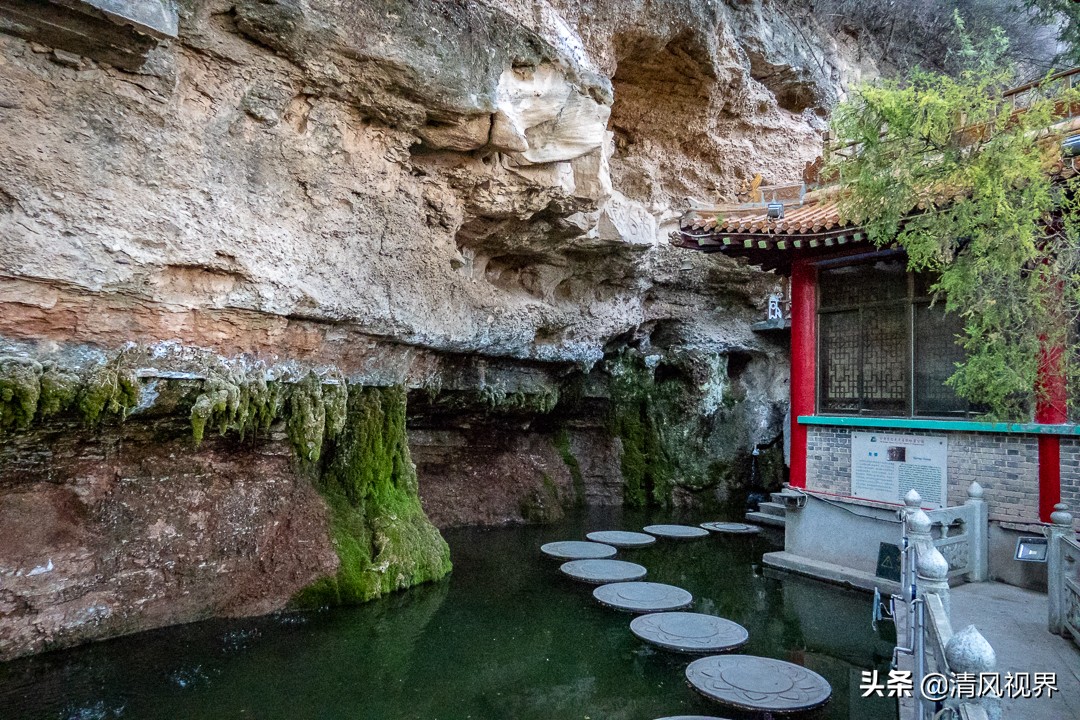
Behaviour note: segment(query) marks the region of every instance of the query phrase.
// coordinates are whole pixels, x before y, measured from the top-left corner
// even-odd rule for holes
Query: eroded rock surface
[[[311,370],[358,385],[409,388],[411,442],[427,513],[439,525],[552,519],[579,502],[692,502],[721,499],[744,474],[749,450],[781,436],[787,380],[783,343],[751,333],[776,280],[723,259],[673,251],[664,239],[689,201],[732,200],[759,173],[766,183],[797,181],[821,150],[821,115],[863,69],[850,51],[788,5],[752,1],[467,0],[181,0],[177,39],[156,38],[138,70],[0,33],[0,342],[14,365],[87,352],[111,357],[132,342],[148,375],[190,371],[193,359],[258,366],[293,383]],[[215,614],[268,612],[335,567],[328,507],[282,441],[286,420],[241,441],[232,430],[195,448],[186,405],[158,417],[175,431],[159,442],[154,423],[133,417],[102,429],[32,410],[29,424],[6,427],[0,494],[3,582],[0,630],[13,654]],[[44,520],[31,532],[24,527],[28,513]],[[619,382],[629,362],[633,387]]]

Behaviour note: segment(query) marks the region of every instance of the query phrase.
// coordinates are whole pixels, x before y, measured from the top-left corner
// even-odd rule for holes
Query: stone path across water
[[[748,641],[748,631],[737,623],[712,615],[688,612],[658,612],[637,617],[630,624],[631,632],[640,639],[662,648],[678,652],[695,653],[707,653],[726,652],[742,646]]]
[[[634,548],[645,547],[656,543],[656,537],[643,533],[624,531],[596,531],[588,533],[587,538],[592,541],[609,544],[617,548]]]
[[[636,613],[647,613],[682,609],[690,605],[694,597],[687,591],[671,585],[647,582],[622,582],[604,585],[595,589],[593,593],[594,598],[604,605],[619,610]]]
[[[604,584],[640,580],[646,576],[648,570],[643,566],[635,563],[617,560],[599,559],[584,559],[567,562],[560,567],[560,571],[573,579],[592,584]]]
[[[761,530],[757,526],[744,523],[726,522],[708,522],[700,524],[700,527],[712,532],[722,534],[758,534]]]
[[[616,548],[606,544],[582,541],[559,541],[545,544],[541,547],[541,552],[545,555],[552,558],[566,560],[610,558],[617,553]]]
[[[671,539],[686,540],[703,538],[709,535],[708,531],[699,527],[682,525],[665,524],[647,526],[643,528],[645,532],[660,538]]]
[[[774,659],[745,655],[724,655],[703,658],[693,662],[686,668],[686,677],[691,686],[704,696],[729,706],[745,710],[786,713],[813,709],[825,704],[831,696],[831,686],[823,677],[802,666]]]
[[[742,646],[749,639],[746,629],[734,622],[711,615],[679,611],[692,605],[693,595],[673,585],[636,581],[648,572],[639,564],[608,559],[617,553],[616,547],[643,547],[656,543],[656,537],[685,540],[706,537],[711,533],[754,534],[760,529],[743,523],[713,522],[694,526],[664,524],[645,526],[646,534],[623,531],[596,531],[588,534],[589,541],[563,541],[544,544],[540,550],[548,557],[569,560],[560,567],[561,572],[585,583],[604,583],[593,590],[594,599],[609,608],[641,614],[630,623],[632,634],[647,642],[668,650],[691,653],[723,652]],[[825,704],[832,695],[831,686],[823,677],[802,666],[774,659],[745,655],[715,655],[690,662],[685,672],[688,683],[697,692],[717,702],[742,710],[784,713],[810,710]],[[681,715],[661,718],[657,720],[725,720],[715,716]]]

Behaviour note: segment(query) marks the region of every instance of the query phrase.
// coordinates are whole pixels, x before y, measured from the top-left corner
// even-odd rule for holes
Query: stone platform
[[[1080,718],[1080,648],[1065,638],[1050,634],[1047,629],[1047,596],[1041,593],[995,582],[964,584],[950,590],[953,629],[959,630],[973,623],[994,649],[997,657],[997,671],[1004,677],[1005,673],[1053,672],[1057,674],[1058,692],[1051,698],[1002,698],[1003,717],[1029,720],[1061,720],[1065,718]]]

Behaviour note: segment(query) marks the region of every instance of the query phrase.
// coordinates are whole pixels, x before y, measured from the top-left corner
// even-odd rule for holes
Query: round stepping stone
[[[703,716],[695,715],[691,716],[687,715],[681,716],[671,716],[663,718],[659,718],[658,720],[726,720],[723,718],[716,717],[712,716]]]
[[[699,526],[712,532],[723,534],[757,534],[761,531],[759,527],[745,523],[729,522],[706,522]]]
[[[587,534],[587,538],[592,541],[611,545],[617,548],[634,548],[645,547],[656,543],[656,538],[651,535],[643,533],[623,531],[596,531]]]
[[[560,567],[560,571],[574,579],[591,584],[603,584],[639,580],[645,577],[648,569],[638,564],[619,560],[595,559],[585,559],[567,562]]]
[[[780,660],[744,655],[709,656],[692,662],[686,669],[686,677],[692,688],[710,699],[743,710],[783,713],[809,710],[825,704],[831,696],[831,687],[823,677],[804,667]]]
[[[610,558],[617,553],[616,548],[605,544],[581,541],[560,541],[544,544],[541,548],[541,552],[552,558],[564,560],[593,559]]]
[[[674,586],[649,582],[619,582],[600,586],[593,591],[594,598],[602,604],[615,609],[635,613],[646,613],[681,609],[690,605],[693,599],[690,592]]]
[[[684,540],[696,539],[708,536],[709,532],[703,528],[683,525],[664,524],[647,526],[643,528],[645,532],[660,538]]]
[[[662,648],[679,652],[698,653],[727,652],[741,646],[748,641],[748,631],[737,623],[712,615],[688,612],[660,612],[637,617],[630,623],[630,629],[638,638]]]

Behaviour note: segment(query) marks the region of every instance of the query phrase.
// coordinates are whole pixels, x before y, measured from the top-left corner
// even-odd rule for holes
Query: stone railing
[[[968,487],[968,497],[963,505],[932,510],[927,513],[931,523],[931,533],[934,544],[948,562],[948,578],[964,577],[968,582],[982,582],[988,579],[988,511],[983,489],[976,481]],[[912,508],[912,501],[917,508],[921,498],[912,490],[905,499],[908,508]]]
[[[898,592],[900,584],[880,575],[881,546],[897,544],[898,529],[906,515],[923,504],[920,496],[912,490],[905,498],[905,506],[898,509],[896,504],[832,495],[820,492],[789,489],[780,494],[786,506],[785,551],[764,555],[764,564],[871,590],[877,589],[887,595]],[[956,582],[963,580],[978,582],[987,579],[988,535],[987,506],[979,483],[971,483],[963,505],[924,511],[930,522],[929,541],[936,546],[947,562],[949,580]]]
[[[1080,545],[1073,530],[1073,518],[1064,504],[1057,504],[1051,516],[1051,523],[1046,529],[1048,540],[1047,560],[1048,568],[1048,628],[1051,633],[1068,637],[1080,646]]]
[[[945,548],[956,546],[960,541],[947,542],[955,537],[963,537],[965,533],[934,537],[934,528],[941,523],[952,524],[947,515],[936,524],[931,514],[919,508],[921,499],[914,491],[905,498],[906,505],[902,543],[901,596],[893,604],[898,616],[898,642],[906,635],[907,647],[897,647],[897,664],[900,669],[912,671],[914,698],[900,704],[900,720],[924,720],[950,716],[977,720],[1001,718],[1001,708],[997,698],[947,698],[943,700],[927,697],[923,691],[923,680],[929,675],[941,675],[953,684],[958,674],[977,675],[992,672],[996,664],[996,656],[991,646],[973,625],[953,633],[950,617],[949,577],[957,573],[939,547],[939,543],[946,539]],[[977,552],[968,552],[969,559],[962,571],[969,576],[981,572],[985,578],[985,549],[980,557]],[[970,505],[985,512],[980,489],[974,485],[975,492],[969,492]],[[978,534],[969,524],[970,544]]]

